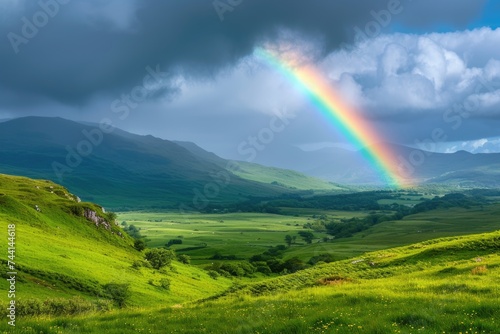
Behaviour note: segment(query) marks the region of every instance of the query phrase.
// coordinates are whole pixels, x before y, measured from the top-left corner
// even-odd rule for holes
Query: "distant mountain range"
[[[239,201],[254,197],[271,197],[304,190],[327,191],[348,190],[350,186],[369,185],[373,186],[382,185],[376,172],[362,157],[362,153],[335,148],[327,148],[309,153],[293,147],[285,153],[273,151],[270,145],[258,158],[265,162],[266,156],[283,157],[276,167],[267,167],[254,163],[226,160],[190,142],[174,142],[153,137],[137,135],[117,129],[109,132],[98,124],[81,123],[58,118],[36,117],[24,117],[0,122],[0,173],[19,175],[52,180],[65,186],[85,200],[96,201],[114,209],[161,208],[173,208],[200,209],[211,203],[223,203]],[[463,151],[452,154],[422,152],[426,159],[418,166],[414,166],[413,178],[421,184],[443,184],[461,187],[500,187],[500,154],[473,154]],[[403,146],[392,145],[391,149],[399,156],[408,158],[415,149]]]
[[[333,190],[341,189],[333,184],[298,173],[244,163],[238,164],[225,160],[190,143],[178,143],[149,136],[142,136],[115,129],[111,132],[98,124],[80,123],[59,118],[26,117],[0,122],[0,173],[19,175],[52,180],[65,186],[84,200],[95,201],[116,209],[125,209],[145,207],[199,209],[212,202],[217,203],[233,202],[246,199],[252,196],[276,196],[293,191],[309,189]]]
[[[474,154],[464,151],[459,151],[455,153],[433,153],[422,150],[395,144],[386,143],[382,145],[389,147],[396,157],[401,157],[411,166],[412,172],[411,177],[418,184],[444,184],[459,187],[477,187],[496,188],[500,187],[500,153],[484,153]],[[325,148],[313,151],[304,151],[294,147],[285,147],[274,148],[270,146],[263,151],[259,153],[257,163],[283,168],[293,169],[299,172],[333,182],[337,184],[354,186],[359,185],[381,186],[382,182],[376,170],[363,157],[362,151],[351,151],[340,148]],[[411,157],[416,158],[417,164],[411,164]],[[277,161],[276,156],[284,157]]]

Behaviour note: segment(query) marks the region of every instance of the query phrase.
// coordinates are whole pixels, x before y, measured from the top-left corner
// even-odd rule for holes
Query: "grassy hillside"
[[[162,333],[374,333],[496,333],[500,322],[499,306],[500,290],[497,283],[500,276],[500,232],[433,240],[404,247],[366,254],[361,258],[326,264],[307,270],[263,282],[244,285],[216,299],[185,305],[181,308],[167,308],[145,311],[125,312],[89,318],[44,319],[26,320],[23,326],[25,333],[132,333],[139,332]]]
[[[271,167],[267,167],[257,164],[237,161],[236,163],[241,167],[234,173],[244,179],[265,183],[279,185],[289,188],[301,190],[319,190],[332,191],[345,190],[346,188],[341,187],[333,183],[316,178],[308,176],[298,172],[290,170]]]
[[[0,223],[6,234],[7,224],[15,224],[16,238],[16,268],[19,273],[17,283],[17,301],[22,304],[30,299],[37,299],[43,301],[49,298],[68,298],[79,297],[91,302],[110,298],[106,293],[105,284],[129,284],[130,296],[127,305],[133,307],[139,307],[159,305],[171,305],[210,296],[227,288],[232,283],[222,278],[215,281],[204,272],[196,268],[174,261],[171,267],[160,271],[138,265],[145,256],[133,248],[131,238],[121,232],[120,228],[114,224],[112,215],[103,211],[98,205],[80,202],[64,188],[48,181],[0,175]],[[92,210],[98,217],[102,217],[98,225],[82,216],[86,210]],[[1,242],[2,266],[6,266],[7,242]],[[159,287],[159,283],[163,278],[171,281],[170,291]],[[0,282],[0,290],[7,291],[7,281],[3,278]]]
[[[259,164],[242,161],[229,161],[219,157],[213,153],[206,151],[192,142],[173,141],[177,144],[185,148],[194,154],[216,164],[221,167],[225,168],[229,165],[234,166],[238,166],[238,169],[232,169],[232,172],[241,178],[266,184],[271,184],[280,185],[286,188],[301,190],[317,190],[334,191],[347,189],[347,187],[342,187],[330,182],[303,174],[293,170],[264,166]]]

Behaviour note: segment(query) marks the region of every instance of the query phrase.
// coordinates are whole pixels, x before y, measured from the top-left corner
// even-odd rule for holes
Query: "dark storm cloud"
[[[95,95],[118,94],[137,84],[146,74],[145,67],[159,64],[164,72],[180,71],[186,76],[209,77],[222,68],[230,66],[242,57],[249,54],[257,43],[276,39],[281,28],[317,38],[323,54],[354,38],[354,27],[365,29],[366,24],[375,19],[371,11],[382,11],[397,0],[370,0],[350,1],[301,0],[273,1],[267,0],[221,1],[236,4],[223,13],[223,21],[214,7],[214,2],[205,0],[97,1],[42,0],[41,2],[10,2],[3,5],[4,16],[0,25],[0,33],[3,37],[0,46],[0,89],[10,97],[4,103],[12,106],[50,99],[73,105],[82,105]],[[436,1],[424,0],[410,2],[401,0],[402,12],[393,18],[399,26],[426,27],[438,23],[445,23],[459,28],[478,15],[485,1],[467,0],[462,1],[448,0]],[[55,3],[59,4],[58,12],[39,28],[36,36],[28,38],[14,50],[12,33],[22,37],[23,17],[33,23],[34,16],[42,10],[40,3]],[[43,16],[39,16],[37,21],[43,23]]]

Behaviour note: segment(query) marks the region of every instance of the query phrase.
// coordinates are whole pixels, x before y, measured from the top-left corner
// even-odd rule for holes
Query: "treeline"
[[[446,195],[442,197],[436,197],[430,200],[425,201],[414,206],[411,212],[412,214],[419,213],[441,208],[449,208],[456,207],[469,208],[475,206],[479,206],[484,205],[490,203],[487,199],[481,196],[468,196],[464,194],[460,193],[452,193]]]
[[[242,202],[224,205],[212,204],[207,207],[202,211],[206,213],[221,212],[255,212],[281,214],[280,207],[297,208],[312,208],[328,210],[363,211],[364,210],[379,210],[382,208],[377,202],[382,199],[391,199],[397,196],[399,192],[391,191],[367,191],[365,192],[348,193],[342,194],[313,196],[300,194],[292,194],[284,195],[278,198],[272,198],[254,197]]]
[[[227,277],[235,276],[236,277],[253,277],[255,273],[261,273],[266,275],[275,274],[286,274],[291,273],[322,263],[332,262],[335,260],[332,254],[322,254],[312,257],[307,263],[297,257],[293,257],[285,260],[283,258],[287,246],[283,245],[279,245],[270,248],[262,253],[253,256],[247,261],[216,262],[204,268],[209,271],[211,277],[216,278],[221,275]],[[233,257],[217,254],[212,259],[234,259]]]
[[[391,205],[381,207],[395,212],[390,214],[378,213],[372,213],[363,218],[356,218],[336,220],[319,219],[315,224],[310,226],[314,229],[323,226],[327,233],[335,237],[335,239],[351,237],[356,233],[364,231],[377,224],[388,221],[400,220],[406,216],[413,214],[420,213],[436,209],[457,207],[468,208],[489,203],[484,197],[473,197],[458,193],[452,193],[441,197],[436,197],[418,204],[411,208],[404,205],[399,205],[395,203]]]

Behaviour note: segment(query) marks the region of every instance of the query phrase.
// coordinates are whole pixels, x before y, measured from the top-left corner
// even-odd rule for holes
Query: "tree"
[[[291,245],[293,240],[291,236],[290,235],[286,235],[285,237],[285,241],[289,248]]]
[[[190,260],[191,260],[189,256],[185,254],[182,254],[177,256],[178,261],[184,264],[188,264],[188,265],[190,264]]]
[[[134,244],[134,248],[139,251],[141,251],[145,249],[146,248],[146,244],[143,239],[139,239],[135,240]]]
[[[166,247],[170,247],[172,245],[177,244],[181,244],[184,242],[180,239],[171,239],[171,241],[170,239],[166,245]]]
[[[301,270],[305,268],[305,265],[303,261],[297,257],[292,257],[294,258],[287,259],[283,264],[283,268],[286,269],[287,272],[295,272],[299,270]]]
[[[170,265],[172,261],[175,257],[175,254],[173,250],[161,249],[152,249],[147,251],[145,255],[145,259],[152,265],[152,267],[158,270],[165,266]]]
[[[303,239],[306,243],[311,244],[313,239],[315,238],[313,233],[308,231],[299,231],[298,233]]]

